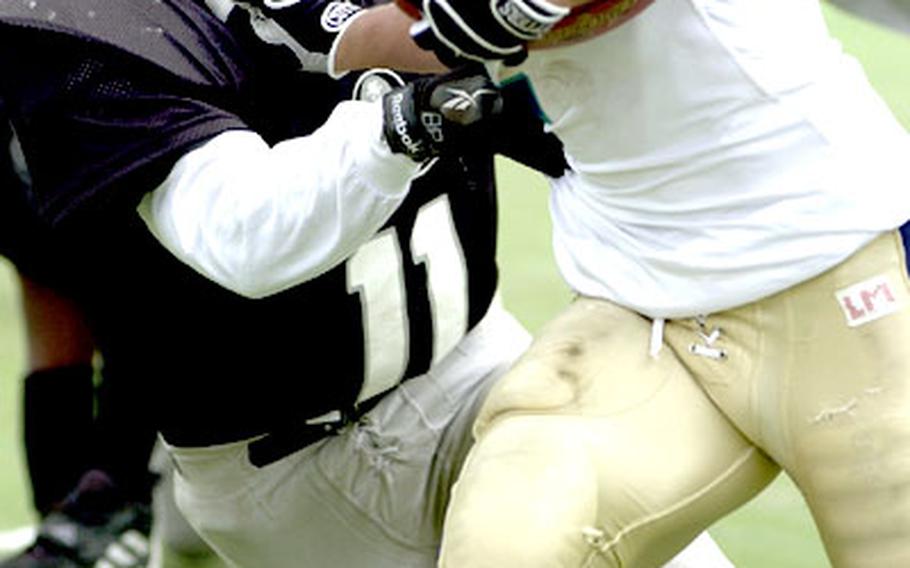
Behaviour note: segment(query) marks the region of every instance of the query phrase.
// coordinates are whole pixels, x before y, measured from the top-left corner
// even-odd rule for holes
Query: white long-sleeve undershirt
[[[354,101],[340,104],[322,127],[309,136],[291,139],[271,147],[255,132],[243,130],[226,131],[181,158],[161,185],[143,198],[138,211],[156,238],[179,259],[222,286],[247,297],[260,298],[278,292],[318,276],[343,261],[385,223],[406,196],[410,179],[418,173],[419,165],[407,157],[391,153],[382,136],[382,118],[380,105]]]

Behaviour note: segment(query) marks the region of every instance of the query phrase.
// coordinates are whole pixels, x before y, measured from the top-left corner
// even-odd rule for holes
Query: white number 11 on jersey
[[[407,367],[409,352],[407,297],[399,240],[394,229],[387,229],[361,247],[347,262],[348,292],[359,294],[362,307],[365,340],[364,363],[364,382],[357,400],[362,401],[393,387],[401,381]],[[466,332],[468,320],[468,293],[467,270],[463,252],[453,220],[448,195],[443,195],[422,206],[417,215],[410,242],[410,251],[415,263],[424,263],[428,276],[428,291],[433,327],[433,364],[449,352]]]

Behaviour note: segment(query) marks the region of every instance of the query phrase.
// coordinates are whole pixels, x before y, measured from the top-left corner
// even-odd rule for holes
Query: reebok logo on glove
[[[412,137],[410,133],[408,121],[405,119],[403,106],[405,102],[405,93],[402,91],[397,91],[388,95],[387,103],[387,108],[389,108],[390,119],[399,144],[404,147],[404,152],[410,156],[416,156],[423,155],[423,144]]]
[[[500,115],[502,108],[502,95],[480,68],[472,66],[462,68],[445,75],[423,77],[386,94],[383,99],[384,137],[392,152],[405,154],[415,161],[420,162],[449,152],[460,153],[470,148],[476,150],[478,144],[483,144],[489,122]]]
[[[499,92],[495,90],[481,87],[472,92],[462,89],[446,88],[443,96],[445,100],[438,106],[447,119],[451,120],[460,124],[468,124],[479,118],[482,106],[481,97],[486,96],[499,97]]]

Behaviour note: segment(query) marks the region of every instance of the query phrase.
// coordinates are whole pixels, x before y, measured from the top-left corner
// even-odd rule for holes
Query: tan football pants
[[[744,307],[693,320],[667,320],[660,351],[649,350],[653,322],[607,301],[579,298],[540,333],[534,345],[492,390],[476,422],[477,442],[468,459],[449,508],[441,565],[447,568],[649,567],[662,565],[699,532],[761,491],[783,467],[804,493],[834,567],[910,567],[910,317],[905,258],[898,232],[881,236],[838,267],[796,287]]]

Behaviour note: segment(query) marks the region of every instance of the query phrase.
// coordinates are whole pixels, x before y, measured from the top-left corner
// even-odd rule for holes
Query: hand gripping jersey
[[[482,318],[494,298],[497,276],[495,262],[495,202],[491,156],[469,156],[440,160],[413,184],[409,196],[382,228],[342,263],[318,277],[262,300],[248,300],[222,289],[178,261],[154,240],[133,210],[142,194],[156,187],[185,150],[230,129],[261,128],[273,140],[300,134],[325,119],[328,109],[347,96],[343,85],[309,74],[274,82],[230,55],[236,46],[226,28],[190,3],[167,0],[153,5],[165,15],[152,14],[132,2],[104,2],[108,20],[119,12],[126,25],[160,26],[170,49],[162,56],[135,44],[144,34],[107,36],[75,18],[68,27],[36,26],[0,6],[0,62],[4,67],[3,95],[15,100],[13,110],[42,200],[41,213],[67,231],[86,262],[82,276],[93,282],[86,302],[112,356],[138,380],[148,380],[161,400],[160,426],[167,441],[183,446],[213,444],[255,435],[288,425],[292,420],[347,408],[428,369]],[[9,59],[16,49],[41,55],[26,68]],[[287,121],[289,107],[274,101],[296,100],[300,121]],[[233,69],[230,74],[190,73],[189,69]],[[264,86],[282,84],[283,93]],[[78,93],[68,87],[78,77]]]

